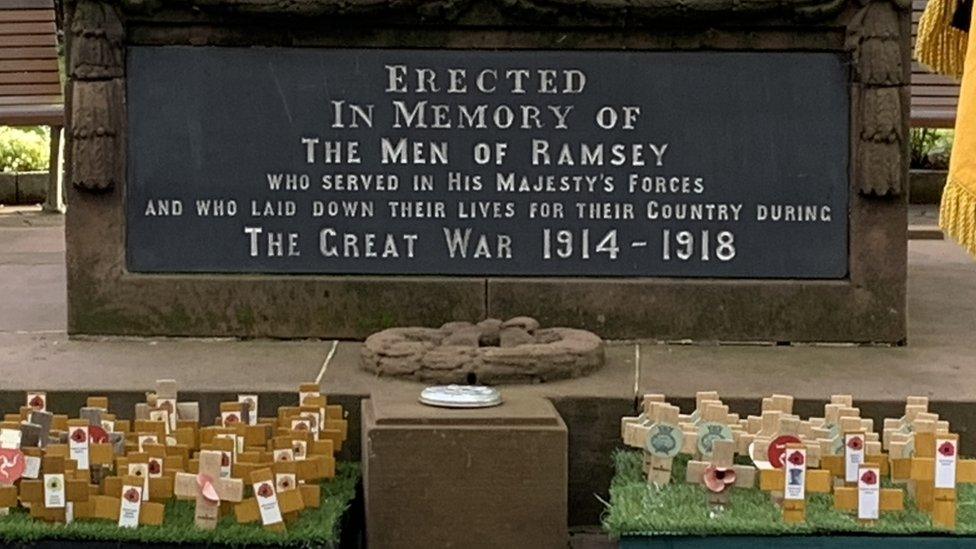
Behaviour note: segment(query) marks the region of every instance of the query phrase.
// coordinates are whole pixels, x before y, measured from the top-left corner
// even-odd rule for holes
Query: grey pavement
[[[909,341],[906,347],[665,345],[652,342],[614,342],[609,348],[610,366],[585,380],[572,380],[509,390],[554,397],[630,398],[640,392],[661,392],[677,396],[692,396],[697,389],[715,388],[730,396],[752,397],[773,392],[789,392],[800,398],[821,399],[834,392],[850,392],[869,400],[901,399],[907,394],[927,394],[942,401],[974,400],[976,381],[976,264],[950,241],[916,240],[909,242]],[[207,339],[68,339],[65,333],[65,290],[63,225],[60,217],[31,212],[5,213],[0,209],[0,374],[8,390],[44,387],[50,390],[98,389],[143,390],[157,377],[174,377],[197,391],[229,390],[292,391],[299,382],[321,379],[332,391],[363,396],[375,391],[399,390],[410,383],[375,378],[358,370],[358,344],[344,341],[328,362],[333,341],[291,341]]]

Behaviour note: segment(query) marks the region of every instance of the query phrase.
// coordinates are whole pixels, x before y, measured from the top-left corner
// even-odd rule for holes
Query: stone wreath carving
[[[482,384],[532,383],[585,376],[601,367],[605,361],[603,341],[596,335],[584,330],[565,328],[541,328],[536,320],[528,317],[517,317],[508,320],[488,319],[476,324],[468,322],[450,322],[437,329],[417,327],[390,328],[372,335],[364,342],[361,354],[361,368],[378,375],[408,378],[429,383]]]

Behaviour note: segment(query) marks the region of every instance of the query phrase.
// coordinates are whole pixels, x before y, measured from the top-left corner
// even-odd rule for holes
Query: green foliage
[[[707,496],[702,486],[684,483],[688,456],[676,458],[672,471],[672,484],[659,489],[648,485],[642,470],[642,453],[633,451],[620,451],[614,454],[616,473],[610,488],[610,501],[604,514],[603,523],[605,529],[614,536],[635,535],[745,535],[863,533],[902,535],[944,532],[932,524],[928,515],[916,509],[913,501],[906,497],[906,508],[903,512],[882,513],[882,518],[873,526],[861,526],[854,514],[833,510],[833,496],[828,494],[811,494],[808,499],[806,524],[794,525],[784,523],[781,511],[773,502],[768,494],[758,489],[734,489],[731,494],[731,504],[726,510],[712,517],[707,502]],[[957,535],[976,535],[976,486],[961,484],[958,491]]]
[[[204,543],[236,546],[265,545],[284,547],[319,547],[333,543],[338,544],[341,518],[354,498],[360,472],[357,464],[338,463],[336,479],[322,484],[322,497],[319,508],[304,511],[296,521],[288,525],[287,532],[283,534],[267,531],[259,524],[238,524],[232,515],[223,517],[214,531],[201,531],[194,526],[194,501],[174,500],[167,504],[164,524],[160,526],[142,526],[135,529],[119,528],[113,521],[77,521],[65,526],[32,520],[24,509],[13,510],[9,516],[0,517],[0,543],[5,545],[27,543],[43,539],[180,544],[185,543]]]
[[[954,134],[953,130],[944,130],[929,128],[912,128],[911,133],[910,156],[910,164],[912,169],[947,169],[953,142]]]
[[[44,171],[48,169],[49,159],[49,135],[45,128],[38,127],[26,128],[17,128],[0,126],[0,171],[7,172]]]

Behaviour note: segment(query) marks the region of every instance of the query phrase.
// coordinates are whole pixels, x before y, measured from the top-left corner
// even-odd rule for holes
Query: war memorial
[[[83,386],[0,393],[7,417],[0,427],[0,447],[32,461],[16,486],[0,477],[0,504],[35,528],[32,539],[109,540],[113,542],[398,547],[634,547],[781,544],[966,546],[976,533],[973,387],[960,382],[948,397],[915,380],[958,351],[973,325],[945,333],[928,312],[910,317],[909,288],[943,304],[942,278],[911,278],[907,230],[913,21],[908,0],[605,0],[355,0],[69,0],[64,3],[67,336],[62,353],[109,352],[119,357],[102,371],[140,364],[133,383],[102,377]],[[293,381],[296,362],[316,364]],[[952,373],[927,376],[952,386]]]

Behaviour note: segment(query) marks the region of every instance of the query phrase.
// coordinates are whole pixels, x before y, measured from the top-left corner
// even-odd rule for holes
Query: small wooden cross
[[[686,473],[686,483],[699,484],[704,486],[708,492],[708,501],[713,510],[721,510],[729,503],[731,490],[735,488],[752,488],[755,484],[756,469],[752,466],[734,465],[735,442],[730,440],[715,440],[712,447],[712,452],[709,461],[692,460],[688,463]]]
[[[20,498],[30,509],[30,513],[32,517],[51,522],[69,522],[73,517],[68,511],[74,503],[87,501],[90,492],[88,480],[74,478],[74,471],[68,467],[70,462],[63,457],[47,455],[42,459],[42,480],[22,480],[20,487]]]
[[[140,525],[160,525],[164,522],[165,510],[165,504],[152,502],[145,496],[143,479],[135,476],[126,475],[118,478],[118,482],[106,487],[104,495],[91,496],[86,504],[77,506],[75,512],[77,518],[102,519],[116,521],[120,527],[136,527]]]
[[[152,501],[165,503],[174,496],[175,475],[182,470],[182,456],[166,456],[166,448],[156,444],[146,444],[143,452],[133,452],[125,456],[116,458],[116,469],[121,476],[104,478],[104,485],[106,493],[119,491],[123,476],[140,479],[143,487],[142,499]]]
[[[784,467],[780,469],[765,469],[760,471],[760,489],[767,492],[783,494],[782,505],[784,521],[790,523],[805,523],[806,493],[829,493],[831,489],[831,475],[829,471],[818,469],[807,469],[806,446],[802,444],[787,444],[785,454]]]
[[[137,403],[135,410],[135,419],[151,419],[155,416],[160,417],[165,416],[167,420],[167,434],[178,427],[180,420],[199,423],[199,404],[195,402],[179,402],[177,381],[170,379],[156,380],[156,392],[146,393],[146,403]]]
[[[868,433],[862,430],[855,431],[845,431],[843,435],[844,445],[844,453],[825,456],[821,458],[821,467],[830,471],[840,485],[855,485],[858,481],[859,464],[868,462],[876,464],[884,475],[889,474],[889,457],[882,452],[882,445],[876,434]]]
[[[933,523],[948,529],[955,529],[956,514],[957,484],[962,483],[976,483],[976,460],[959,460],[959,438],[957,434],[936,431],[937,425],[930,420],[924,421],[917,420],[914,442],[915,456],[910,459],[910,480],[909,489],[914,495],[918,508],[931,514]]]
[[[53,414],[45,411],[33,411],[28,414],[27,422],[21,425],[21,447],[37,447],[42,448],[47,446],[50,442],[50,435],[53,422]]]
[[[862,463],[859,467],[857,487],[847,486],[836,487],[834,491],[834,507],[839,510],[856,512],[859,520],[870,525],[880,518],[880,513],[890,511],[900,511],[904,509],[904,494],[902,490],[896,488],[884,489],[880,488],[882,476],[879,465],[871,463]]]
[[[242,501],[235,506],[235,515],[239,523],[247,523],[260,521],[267,530],[282,532],[286,530],[285,519],[290,515],[295,516],[299,512],[307,507],[304,499],[314,500],[317,507],[319,494],[319,485],[303,485],[296,489],[280,491],[276,489],[276,477],[270,468],[253,471],[250,476],[251,484],[254,497]]]
[[[644,458],[644,470],[649,484],[660,486],[670,483],[674,456],[681,452],[684,446],[684,435],[679,423],[679,411],[677,407],[666,404],[663,395],[645,395],[643,400],[644,412],[636,418],[625,418],[622,427],[625,444],[642,450]]]
[[[221,501],[240,502],[243,498],[243,483],[240,479],[226,478],[220,478],[222,453],[218,451],[203,450],[199,453],[197,474],[177,473],[175,484],[175,493],[178,497],[187,498],[195,498],[196,502],[195,523],[198,528],[211,530],[215,529],[219,518]]]

